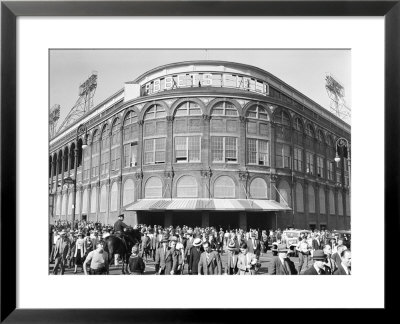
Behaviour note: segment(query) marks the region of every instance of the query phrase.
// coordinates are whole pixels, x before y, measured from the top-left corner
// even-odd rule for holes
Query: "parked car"
[[[289,250],[290,253],[295,255],[296,256],[297,256],[297,252],[295,248],[299,242],[299,239],[302,233],[304,233],[306,237],[312,231],[308,230],[303,230],[293,229],[291,230],[287,230],[283,231],[282,238],[282,243],[286,245]]]
[[[349,249],[351,248],[351,231],[349,230],[334,230],[330,233],[332,237],[336,237],[337,241],[338,239],[342,239],[343,240],[343,244]]]

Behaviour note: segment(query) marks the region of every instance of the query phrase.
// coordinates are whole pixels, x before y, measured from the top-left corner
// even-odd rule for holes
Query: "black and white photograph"
[[[49,49],[49,150],[48,275],[351,275],[351,49],[59,49]]]

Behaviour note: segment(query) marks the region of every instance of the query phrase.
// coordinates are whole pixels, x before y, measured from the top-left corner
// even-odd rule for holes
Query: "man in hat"
[[[185,253],[185,258],[187,264],[189,262],[189,258],[191,247],[192,247],[194,242],[193,232],[190,228],[186,233],[187,238],[186,241],[186,245],[184,253]]]
[[[338,265],[342,262],[341,257],[341,253],[345,250],[347,250],[347,247],[344,245],[342,244],[337,246],[337,252],[332,254],[332,258],[336,263]]]
[[[271,265],[269,272],[269,275],[296,275],[297,273],[297,269],[296,271],[295,265],[287,256],[288,249],[287,248],[285,244],[278,244],[277,248],[276,248],[278,255],[272,258]]]
[[[57,241],[55,245],[54,253],[55,259],[55,264],[53,270],[53,274],[57,276],[58,270],[58,268],[61,267],[61,275],[64,275],[66,263],[67,263],[67,258],[69,258],[70,248],[71,250],[70,241],[66,236],[66,232],[67,231],[63,230],[59,233],[60,237]]]
[[[250,238],[247,240],[248,252],[252,253],[256,255],[256,256],[258,260],[261,252],[261,246],[260,241],[256,238],[256,234],[253,230],[250,234]]]
[[[142,258],[139,254],[139,249],[137,245],[132,246],[132,253],[129,259],[128,264],[128,273],[131,275],[141,275],[144,273],[145,269],[145,265]]]
[[[204,252],[201,254],[200,259],[198,265],[198,275],[221,275],[222,273],[222,265],[219,253],[217,251],[213,251],[211,250],[211,246],[209,241],[205,241],[204,243],[203,241],[203,246]]]
[[[246,243],[242,242],[240,246],[240,250],[241,252],[238,257],[238,262],[237,266],[239,270],[239,275],[255,275],[258,270],[258,261],[256,255],[252,253],[248,252],[248,247]]]
[[[120,214],[118,217],[118,219],[114,224],[114,231],[117,236],[122,240],[127,250],[127,245],[124,233],[125,228],[126,229],[130,227],[124,223],[124,214]],[[115,261],[114,260],[115,265],[118,265],[118,260],[119,256],[120,255],[116,254],[114,255]]]
[[[188,269],[189,275],[197,275],[198,273],[198,265],[202,251],[201,250],[202,241],[200,238],[196,238],[193,240],[193,244],[191,248],[190,247],[188,262]]]
[[[146,258],[146,262],[147,261],[150,249],[151,242],[150,238],[146,229],[142,230],[143,235],[141,238],[140,249],[140,253],[142,258]]]
[[[228,244],[227,249],[228,253],[226,258],[226,262],[224,264],[225,274],[228,275],[235,275],[238,273],[238,269],[237,265],[238,261],[238,254],[239,250],[236,246],[235,242],[233,241],[232,241]]]
[[[325,270],[326,274],[328,275],[332,275],[335,271],[337,269],[337,265],[335,261],[332,258],[332,250],[330,245],[329,244],[325,244],[327,245],[324,245],[323,250],[326,257]]]
[[[176,272],[172,269],[176,269],[178,264],[178,260],[176,257],[176,253],[175,249],[176,241],[171,242],[171,246],[169,248],[168,244],[169,242],[168,235],[164,235],[161,243],[161,247],[157,249],[156,253],[155,266],[156,273],[160,275],[168,275],[173,274]]]
[[[351,275],[351,251],[347,249],[346,249],[341,252],[341,262],[336,270],[333,274],[336,275]]]
[[[150,256],[155,262],[155,258],[156,250],[158,247],[157,227],[155,224],[154,227],[153,231],[150,236],[149,234],[150,240]]]
[[[325,269],[326,256],[322,250],[316,250],[313,254],[312,260],[313,258],[314,262],[312,266],[303,273],[303,275],[324,275],[326,274]]]

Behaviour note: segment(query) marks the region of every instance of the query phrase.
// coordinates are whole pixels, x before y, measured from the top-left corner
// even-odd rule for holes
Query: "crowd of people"
[[[242,229],[224,229],[220,227],[205,227],[175,226],[164,227],[157,225],[140,224],[133,228],[140,232],[140,239],[129,248],[128,273],[132,275],[140,275],[146,272],[146,264],[153,263],[156,275],[180,275],[184,274],[195,275],[256,275],[261,267],[260,257],[267,254],[271,249],[272,259],[267,268],[267,273],[271,275],[292,275],[296,274],[313,275],[329,275],[334,274],[347,275],[351,274],[351,252],[343,240],[335,238],[330,231],[325,230],[302,233],[296,246],[290,248],[286,242],[285,232],[280,229],[262,230],[258,228]],[[110,262],[118,265],[118,254],[115,259],[110,258],[104,244],[107,237],[111,235],[119,237],[127,245],[128,237],[123,233],[131,228],[124,223],[124,216],[120,215],[118,220],[114,225],[82,221],[73,224],[61,220],[50,226],[50,263],[55,262],[51,274],[64,274],[66,268],[74,269],[74,273],[80,271],[86,274],[109,274]],[[292,262],[293,257],[298,257],[298,267]]]

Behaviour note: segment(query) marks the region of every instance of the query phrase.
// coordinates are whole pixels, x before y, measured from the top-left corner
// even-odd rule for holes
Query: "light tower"
[[[49,121],[49,126],[50,138],[54,137],[57,125],[57,123],[60,117],[60,105],[58,104],[54,104],[50,110]]]
[[[79,87],[79,96],[75,104],[68,114],[63,122],[57,132],[59,133],[70,125],[74,123],[93,107],[93,99],[97,85],[97,71],[93,71],[90,77],[83,83]]]
[[[351,118],[351,109],[347,106],[344,98],[345,96],[345,89],[332,75],[327,73],[325,79],[326,83],[325,87],[329,97],[331,99],[330,106],[330,111],[338,117],[350,124]]]

